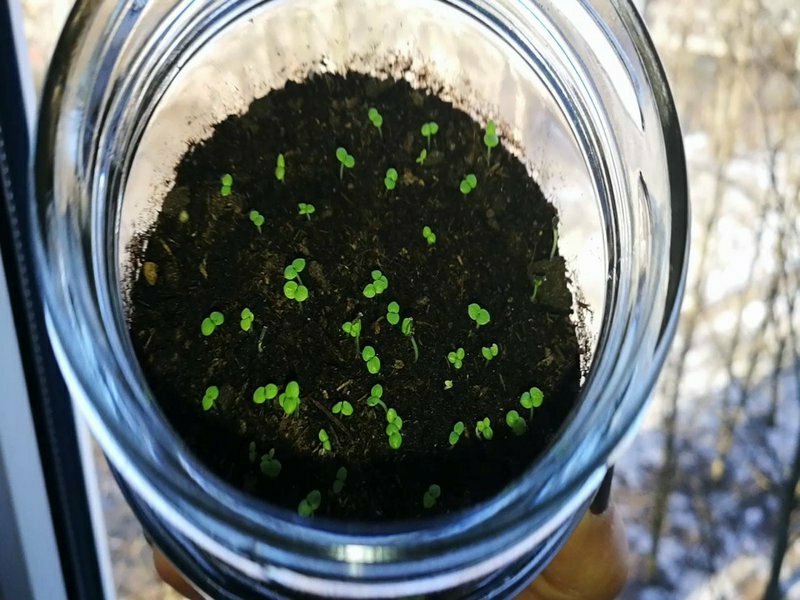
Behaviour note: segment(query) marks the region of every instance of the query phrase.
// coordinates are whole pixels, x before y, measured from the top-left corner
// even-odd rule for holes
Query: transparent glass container
[[[38,275],[46,302],[49,333],[75,400],[118,473],[133,506],[157,540],[201,588],[215,597],[293,597],[305,595],[357,598],[439,595],[450,598],[508,597],[525,585],[549,560],[572,529],[609,466],[634,433],[674,333],[687,261],[688,196],[680,130],[665,76],[639,16],[629,1],[613,0],[78,0],[55,55],[43,100],[34,177]],[[219,480],[200,465],[163,418],[135,358],[126,325],[126,291],[132,266],[127,244],[154,222],[186,144],[207,137],[215,123],[290,79],[301,79],[311,71],[348,71],[403,76],[417,86],[430,88],[480,119],[493,118],[499,122],[504,143],[522,158],[560,212],[560,249],[572,273],[589,353],[579,404],[548,451],[499,495],[470,509],[438,518],[379,525],[302,518],[249,497]]]

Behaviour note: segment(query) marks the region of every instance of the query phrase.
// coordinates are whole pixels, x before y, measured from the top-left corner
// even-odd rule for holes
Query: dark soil
[[[131,290],[131,336],[152,389],[171,424],[204,464],[230,484],[292,511],[313,488],[323,492],[318,515],[367,519],[403,518],[423,515],[422,498],[430,483],[441,485],[442,495],[432,513],[466,507],[496,494],[527,468],[553,439],[574,406],[579,389],[579,352],[563,258],[550,259],[557,213],[520,161],[499,145],[488,162],[483,127],[448,103],[399,82],[352,74],[315,76],[254,101],[245,115],[230,117],[217,126],[211,138],[190,148],[177,168],[176,182],[138,260],[147,261]],[[282,386],[294,379],[301,385],[299,412],[287,418],[275,399],[259,406],[251,401],[254,390],[271,382]],[[384,385],[384,401],[404,419],[402,448],[393,451],[387,444],[385,411],[365,401],[374,383]],[[533,385],[544,391],[544,403],[530,420],[527,434],[517,438],[505,422],[511,408],[528,418],[518,398]],[[362,314],[362,345],[373,344],[383,362],[379,376],[370,375],[341,324]],[[283,296],[284,268],[299,256],[308,260],[301,277],[311,294],[302,305]],[[414,317],[420,356],[415,364],[411,341],[386,321],[387,303],[397,300],[403,317]],[[259,457],[273,448],[283,467],[277,479],[268,479],[248,455],[253,441]],[[388,290],[370,301],[361,293],[376,268],[390,280]],[[419,128],[430,120],[440,126],[423,167],[415,161],[427,143]],[[491,312],[491,323],[477,330],[466,310],[475,301]],[[216,309],[226,320],[209,338],[201,335],[201,321]],[[342,179],[335,151],[344,145],[357,161]],[[220,394],[212,411],[200,406],[207,386],[218,385]],[[477,437],[475,423],[489,417],[495,437],[488,442]],[[333,416],[330,408],[341,399],[351,402],[356,412],[350,417]],[[467,173],[477,174],[478,187],[465,198],[458,186]],[[445,357],[460,346],[467,352],[462,370],[455,370]],[[341,495],[330,490],[340,465],[350,472]],[[251,332],[243,332],[238,319],[245,306],[256,315]],[[397,188],[388,193],[383,181],[389,166],[400,172]],[[454,448],[447,439],[457,420],[466,423],[465,433]],[[226,172],[234,176],[231,196],[221,197],[219,179]],[[383,116],[382,137],[366,116],[373,105]],[[480,348],[498,343],[500,355],[487,365]],[[277,154],[285,154],[286,182],[275,180]],[[329,433],[333,452],[324,453],[317,435],[321,427]],[[248,217],[254,208],[266,218],[260,234]],[[316,205],[311,220],[298,214],[298,202]],[[436,233],[437,243],[429,247],[421,232],[426,224]],[[548,277],[532,302],[533,280],[538,274]]]

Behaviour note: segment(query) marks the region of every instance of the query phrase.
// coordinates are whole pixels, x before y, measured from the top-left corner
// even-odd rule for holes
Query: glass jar
[[[216,597],[319,595],[346,598],[375,598],[435,594],[463,598],[508,597],[527,583],[549,560],[576,523],[607,468],[634,433],[674,333],[687,261],[688,196],[680,129],[665,76],[639,16],[628,1],[611,0],[78,0],[55,54],[43,101],[35,170],[38,275],[45,298],[50,335],[73,396],[150,532],[198,585]],[[318,69],[405,76],[413,85],[428,86],[478,118],[492,117],[502,124],[503,140],[524,159],[560,214],[560,248],[573,274],[589,357],[578,406],[548,451],[498,496],[465,511],[427,520],[379,525],[301,518],[248,496],[218,480],[196,460],[162,417],[134,356],[124,314],[131,267],[127,248],[134,235],[154,223],[177,162],[189,142],[209,136],[213,124],[286,82]]]

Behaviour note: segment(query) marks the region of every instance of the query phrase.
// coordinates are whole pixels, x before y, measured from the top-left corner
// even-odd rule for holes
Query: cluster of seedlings
[[[382,367],[379,349],[372,345],[361,345],[363,316],[359,314],[356,318],[342,322],[341,331],[355,342],[355,361],[361,361],[368,374],[377,379],[363,399],[367,408],[377,410],[389,449],[398,450],[403,446],[404,435],[414,434],[404,429],[404,422],[397,408],[387,403],[396,401],[386,394],[383,385],[377,381]],[[277,383],[269,383],[255,388],[252,393],[252,403],[260,405],[274,402],[288,420],[301,406],[300,384],[290,380],[282,389]],[[519,395],[519,410],[508,410],[505,420],[507,426],[517,437],[525,434],[537,408],[543,404],[544,394],[538,387],[532,387]],[[283,270],[283,296],[301,309],[314,293],[303,281],[307,260],[297,256]],[[404,314],[399,303],[393,300],[385,304],[384,320],[401,335],[408,338],[416,364],[424,353],[416,339],[414,317]],[[486,417],[469,426],[462,421],[455,422],[446,440],[450,447],[456,446],[464,436],[474,435],[476,439],[491,443],[494,433],[490,419]],[[283,468],[274,448],[259,458],[253,441],[249,448],[250,463],[258,463],[261,473],[268,479],[278,478]],[[389,276],[376,269],[366,274],[362,295],[366,300],[376,302],[390,287]],[[452,389],[462,370],[467,368],[468,351],[465,344],[453,343],[454,349],[444,357],[455,378],[444,381],[444,390]],[[420,130],[424,143],[416,159],[417,164],[424,166],[440,128],[435,121],[423,123]],[[493,323],[489,310],[476,302],[463,308],[465,317],[479,330]],[[323,492],[315,488],[299,501],[297,512],[301,517],[312,517],[323,503]],[[344,147],[337,147],[333,154],[339,177],[342,181],[357,165],[356,158]],[[225,317],[220,311],[212,311],[200,324],[201,335],[208,337],[225,324]],[[473,172],[452,184],[463,196],[463,202],[478,188],[478,178]],[[491,163],[492,150],[500,143],[496,124],[490,121],[486,127],[483,141],[487,151],[487,164]],[[443,492],[438,484],[430,484],[421,495],[421,506],[427,510],[435,507]],[[338,418],[354,418],[357,409],[348,401],[340,400],[330,405],[330,412]],[[481,355],[486,366],[500,355],[501,349],[496,342],[474,348],[475,356]],[[217,386],[210,384],[200,402],[203,411],[210,411],[216,407],[221,392]],[[317,434],[320,453],[336,453],[335,443],[328,431],[320,428]],[[390,167],[386,170],[383,184],[387,192],[396,192],[401,183],[397,169]],[[249,308],[243,307],[240,313],[240,327],[243,332],[252,332],[256,316]],[[287,172],[286,156],[282,153],[276,156],[274,175],[276,180],[285,184]],[[348,476],[346,467],[340,467],[329,491],[334,495],[341,494]],[[437,235],[429,225],[420,224],[422,243],[433,250],[437,242]],[[382,139],[384,119],[379,109],[371,107],[366,115]],[[259,234],[264,234],[265,218],[256,210],[251,210],[246,215]],[[227,173],[220,177],[220,195],[225,198],[232,193],[234,177]],[[298,203],[298,215],[310,221],[317,210],[312,203]],[[534,284],[532,301],[536,298],[544,279],[536,278]]]

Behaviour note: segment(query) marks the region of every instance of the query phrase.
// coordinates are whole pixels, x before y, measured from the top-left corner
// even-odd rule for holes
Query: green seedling
[[[364,296],[369,299],[381,294],[387,289],[389,284],[386,276],[379,270],[373,270],[371,273],[372,283],[366,285],[363,291]]]
[[[201,326],[201,331],[202,335],[207,337],[213,334],[217,327],[221,326],[224,322],[224,315],[218,311],[213,311],[209,316],[202,321]]]
[[[497,130],[496,125],[493,121],[489,121],[486,127],[486,131],[484,137],[484,143],[488,150],[487,161],[487,165],[491,160],[491,150],[499,145],[499,138],[497,134]]]
[[[277,478],[281,471],[282,465],[280,461],[275,458],[275,450],[273,447],[269,452],[261,457],[260,468],[262,474],[271,479]]]
[[[444,384],[444,388],[445,390],[449,390],[453,388],[454,387],[454,383],[453,380],[445,380]]]
[[[285,168],[286,168],[284,155],[282,153],[277,156],[275,172],[275,176],[277,180],[283,182],[285,179]]]
[[[284,286],[284,293],[287,298],[301,303],[308,299],[309,294],[308,290],[302,283],[300,273],[305,269],[306,261],[301,258],[297,258],[289,265],[284,269],[284,276],[287,281]]]
[[[428,150],[423,148],[420,153],[416,160],[416,163],[422,166],[424,166],[428,156]]]
[[[498,344],[494,343],[490,346],[486,347],[482,347],[482,352],[481,350],[483,356],[487,362],[487,364],[496,357],[497,357],[499,353],[499,349]]]
[[[387,421],[387,425],[385,430],[388,440],[389,445],[392,449],[396,450],[400,448],[402,444],[402,436],[401,432],[403,425],[403,420],[400,418],[395,409],[389,408],[386,415]]]
[[[219,388],[216,386],[209,386],[206,390],[204,396],[202,400],[202,406],[204,411],[209,411],[214,405],[219,396]]]
[[[381,114],[377,108],[373,107],[368,110],[368,116],[373,126],[378,129],[380,135],[382,138],[382,132],[383,118]]]
[[[435,245],[437,240],[437,236],[436,235],[429,226],[425,226],[422,231],[422,234],[429,246]]]
[[[463,195],[469,195],[472,191],[476,189],[478,184],[477,176],[474,174],[467,174],[460,184],[460,190]]]
[[[431,484],[423,496],[423,507],[427,510],[433,508],[436,504],[441,495],[441,487],[435,484]]]
[[[347,479],[348,473],[347,469],[342,465],[337,471],[335,480],[332,487],[332,492],[336,495],[340,494],[343,489]]]
[[[302,216],[306,216],[309,221],[311,220],[311,217],[316,211],[314,204],[300,203],[298,205],[298,214]]]
[[[284,286],[284,293],[287,298],[301,303],[307,300],[309,295],[307,288],[293,281],[288,281]]]
[[[414,355],[414,362],[417,362],[419,357],[419,351],[417,343],[414,336],[414,322],[413,318],[408,317],[403,320],[401,327],[401,331],[405,336],[409,338],[411,342]]]
[[[380,372],[381,364],[380,360],[375,350],[372,346],[368,345],[362,351],[362,358],[365,363],[370,374],[375,375]]]
[[[489,323],[491,319],[489,312],[476,303],[473,303],[468,306],[468,315],[476,324],[476,329]]]
[[[326,452],[331,452],[332,448],[329,436],[324,428],[319,430],[318,437],[319,441],[322,443],[323,451]]]
[[[477,421],[475,429],[476,435],[479,439],[491,440],[493,437],[493,431],[491,427],[490,419],[487,417],[481,421]]]
[[[352,415],[354,411],[352,404],[347,401],[341,401],[333,405],[332,410],[333,414],[337,415],[341,414],[342,416],[347,417]]]
[[[361,319],[359,318],[351,322],[346,322],[342,324],[342,329],[346,334],[351,336],[355,341],[357,354],[360,354],[360,337],[362,328]]]
[[[457,444],[465,430],[464,422],[460,421],[455,424],[453,429],[449,436],[449,442],[451,446],[455,446]]]
[[[252,398],[253,402],[258,405],[263,404],[268,400],[272,400],[277,397],[279,389],[278,389],[277,385],[270,383],[265,386],[257,388],[254,392]]]
[[[387,313],[386,318],[389,323],[394,326],[400,322],[400,307],[398,303],[393,301],[394,302],[390,302],[387,308]]]
[[[251,222],[255,225],[259,233],[262,233],[262,227],[265,223],[265,219],[258,210],[252,210],[249,214],[249,218]]]
[[[531,297],[531,302],[535,302],[540,288],[546,280],[546,276],[535,276],[533,279],[533,293]]]
[[[506,416],[506,423],[512,430],[515,435],[520,436],[524,434],[527,430],[527,423],[519,414],[516,410],[510,410]]]
[[[355,158],[351,155],[348,152],[344,147],[339,147],[336,151],[336,155],[337,159],[340,163],[340,179],[343,179],[344,173],[344,168],[352,169],[355,165]]]
[[[439,130],[439,125],[435,122],[429,122],[422,125],[421,130],[422,135],[427,139],[428,145],[428,150],[430,150],[431,144],[431,138],[437,134]]]
[[[286,267],[285,266],[284,275],[285,279],[290,280],[297,279],[298,282],[303,283],[299,275],[305,270],[306,264],[305,259],[301,258],[297,258],[292,261],[292,263]]]
[[[367,401],[368,406],[373,407],[377,406],[381,406],[385,411],[389,411],[386,405],[382,400],[383,392],[383,387],[379,384],[375,384],[371,390],[371,394]]]
[[[393,168],[387,170],[384,182],[387,191],[391,191],[396,188],[399,176],[397,170]]]
[[[460,370],[463,365],[463,361],[465,358],[465,351],[463,347],[460,347],[456,350],[451,352],[447,354],[447,359],[451,365],[453,365],[455,369]]]
[[[221,196],[225,197],[230,196],[231,192],[232,192],[233,178],[231,174],[225,174],[220,178],[221,187],[220,192]]]
[[[254,319],[254,315],[249,308],[244,308],[241,313],[240,327],[243,331],[248,332],[251,330]]]
[[[190,218],[189,212],[184,209],[180,211],[178,219],[181,224],[185,224],[189,222]]]
[[[284,411],[286,416],[290,416],[298,409],[300,402],[300,389],[299,384],[295,381],[291,381],[286,386],[285,391],[278,397],[279,404]]]
[[[319,490],[313,490],[298,504],[298,515],[305,518],[312,517],[321,504],[322,497]]]
[[[248,457],[250,462],[253,463],[255,462],[257,455],[257,451],[256,444],[253,440],[249,443],[248,450]]]
[[[530,417],[533,417],[534,408],[538,408],[542,405],[544,396],[542,391],[537,387],[533,387],[521,394],[520,400],[520,404],[525,408],[530,410]]]

